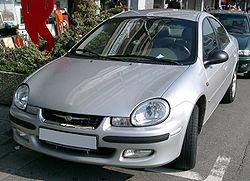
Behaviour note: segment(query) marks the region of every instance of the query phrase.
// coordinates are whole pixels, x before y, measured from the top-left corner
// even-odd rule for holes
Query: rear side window
[[[214,28],[215,29],[215,33],[218,38],[218,41],[221,49],[225,48],[230,41],[228,36],[223,26],[214,19],[213,18],[209,18],[209,20]]]
[[[205,60],[207,59],[209,54],[219,49],[219,45],[218,45],[214,31],[211,25],[208,20],[209,19],[205,19],[203,22],[202,35],[203,41],[203,60]]]

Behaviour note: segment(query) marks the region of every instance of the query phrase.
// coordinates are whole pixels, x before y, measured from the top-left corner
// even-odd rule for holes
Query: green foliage
[[[40,67],[48,62],[48,58],[41,52],[40,52],[35,44],[31,43],[28,47],[18,48],[15,49],[5,48],[4,51],[0,51],[0,70],[10,72],[14,72],[28,75],[36,70]]]
[[[119,13],[123,11],[121,10],[123,10],[121,6],[115,6],[115,7],[108,10],[107,11],[110,15],[114,15]]]
[[[52,59],[53,58],[57,58],[61,56],[66,53],[66,44],[71,41],[77,42],[81,37],[85,35],[89,32],[100,23],[102,22],[106,19],[122,11],[122,9],[119,5],[115,7],[105,11],[101,11],[99,15],[96,14],[97,7],[95,1],[96,0],[80,0],[78,5],[76,7],[75,12],[72,16],[72,20],[70,28],[60,36],[56,37],[56,41],[55,46],[51,54]]]
[[[104,31],[103,31],[98,35],[100,36],[98,36],[90,42],[89,42],[85,48],[86,50],[93,51],[93,49],[100,49],[102,50],[106,45],[106,44],[110,38],[110,34]]]
[[[96,9],[97,9],[96,5],[95,0],[80,0],[78,5],[76,6],[74,14],[72,16],[72,20],[70,28],[68,30],[58,37],[56,37],[55,45],[53,50],[51,53],[51,57],[56,58],[61,56],[66,53],[66,44],[71,41],[77,42],[80,38],[93,29],[93,28],[99,24],[98,18],[96,15]]]
[[[61,35],[55,38],[55,45],[52,51],[48,57],[43,51],[45,43],[42,39],[41,42],[40,51],[34,43],[30,43],[28,47],[16,48],[17,49],[1,48],[0,46],[0,71],[4,71],[20,73],[27,75],[33,72],[42,66],[50,61],[63,55],[66,53],[66,44],[71,41],[77,42],[80,38],[89,32],[100,23],[104,20],[117,13],[121,12],[122,9],[120,7],[116,7],[102,12],[98,15],[96,15],[96,11],[97,7],[95,1],[96,0],[80,0],[78,5],[77,5],[73,14],[71,18],[71,25],[69,29]],[[108,38],[105,34],[96,41],[97,43]]]

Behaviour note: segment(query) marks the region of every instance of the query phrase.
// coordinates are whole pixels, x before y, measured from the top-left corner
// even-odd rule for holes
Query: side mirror
[[[209,53],[208,59],[205,61],[204,62],[205,67],[208,67],[210,65],[222,63],[227,61],[229,57],[228,58],[228,54],[224,51],[220,50],[218,50],[214,52],[210,54]]]
[[[71,40],[66,44],[65,49],[67,51],[69,51],[76,43],[72,40]]]

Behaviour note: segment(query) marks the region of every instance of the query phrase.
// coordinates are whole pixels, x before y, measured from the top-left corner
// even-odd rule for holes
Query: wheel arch
[[[199,135],[201,131],[203,126],[205,116],[206,104],[206,96],[204,95],[202,95],[198,100],[196,104],[198,106],[199,110],[199,116],[198,129],[198,133]]]

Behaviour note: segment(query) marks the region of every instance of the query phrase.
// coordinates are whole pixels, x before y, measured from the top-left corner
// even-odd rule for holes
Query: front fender
[[[201,62],[202,61],[197,60],[195,64],[192,65],[177,79],[163,95],[162,97],[168,101],[170,105],[171,109],[183,103],[184,102],[188,102],[192,104],[194,106],[202,95],[205,95],[206,89],[206,81],[207,81],[203,66]]]

